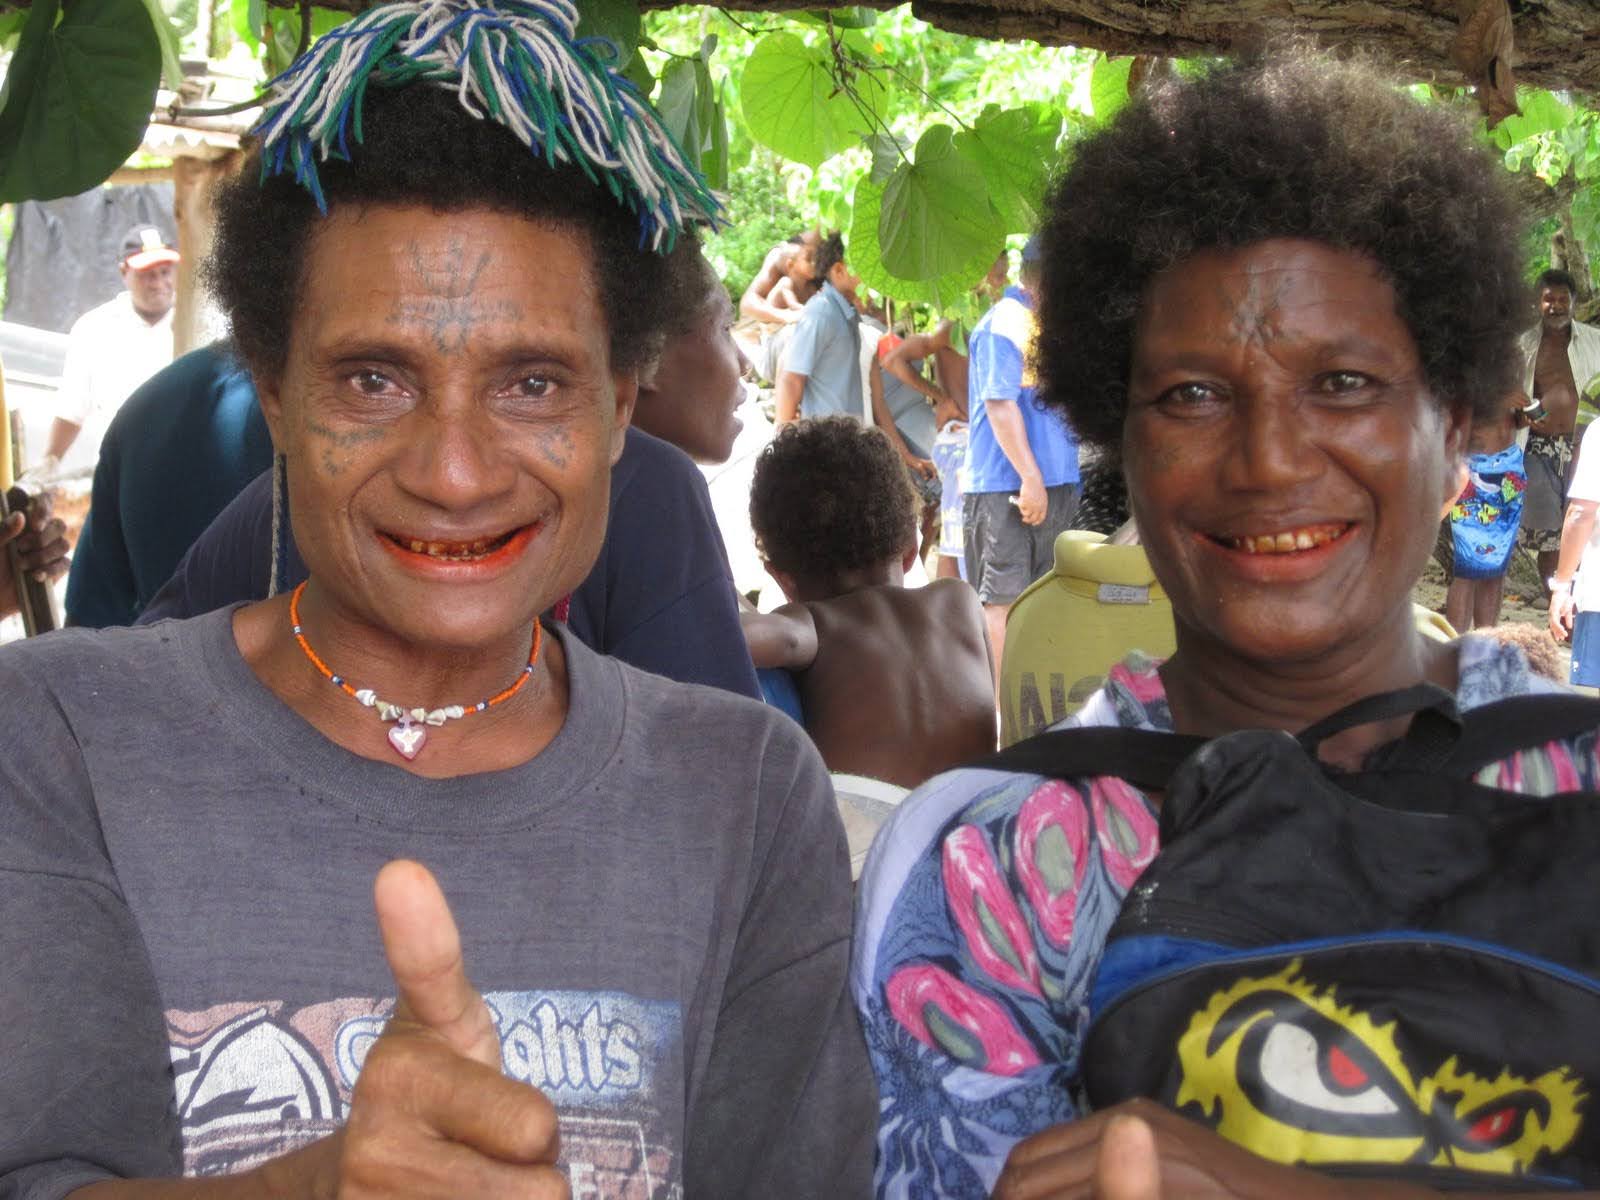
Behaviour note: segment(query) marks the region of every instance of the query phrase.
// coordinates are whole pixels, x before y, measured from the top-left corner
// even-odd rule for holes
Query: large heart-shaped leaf
[[[673,58],[664,67],[659,78],[660,84],[654,103],[664,125],[680,148],[694,161],[698,160],[701,135],[696,98],[696,74],[694,61],[686,58]]]
[[[809,47],[796,35],[782,32],[766,35],[756,45],[744,67],[740,87],[745,123],[752,137],[784,157],[815,167],[873,131],[853,100],[835,83],[827,50]],[[871,77],[858,73],[857,86],[867,95],[868,107],[883,111],[882,88]]]
[[[978,164],[992,200],[1008,232],[1032,232],[1039,219],[1044,191],[1056,163],[1056,146],[1061,133],[1062,118],[1059,110],[1045,103],[1031,103],[1003,111],[992,105],[985,108],[972,128],[955,135],[955,149]]]
[[[952,128],[937,123],[923,132],[915,148],[913,162],[896,167],[884,188],[878,231],[885,269],[904,280],[928,280],[973,271],[978,279],[993,261],[1007,231],[989,196],[983,172],[976,162],[956,148]]]
[[[988,268],[988,263],[976,274],[956,272],[938,279],[917,281],[899,278],[884,268],[878,238],[878,229],[884,189],[873,182],[869,176],[862,175],[853,194],[848,245],[850,266],[860,277],[865,286],[896,303],[929,305],[937,312],[947,314],[964,305],[966,298]]]
[[[53,198],[79,193],[103,181],[139,147],[150,116],[161,69],[161,49],[143,0],[75,0],[64,12],[58,0],[35,0],[11,63],[5,99],[0,111],[0,201]]]

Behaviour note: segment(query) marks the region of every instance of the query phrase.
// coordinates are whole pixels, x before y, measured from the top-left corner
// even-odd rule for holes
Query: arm
[[[791,602],[770,613],[740,612],[740,622],[753,660],[757,668],[807,669],[814,663],[818,647],[815,625],[808,606]]]
[[[47,443],[46,458],[61,459],[68,452],[81,430],[81,424],[57,416],[52,423]]]
[[[984,399],[986,413],[1002,451],[1022,478],[1018,507],[1021,518],[1025,524],[1037,525],[1043,522],[1047,513],[1047,500],[1042,477],[1032,453],[1022,415],[1017,403],[1012,400]]]
[[[808,375],[790,370],[783,370],[780,374],[775,391],[775,426],[780,428],[799,419],[800,410],[804,389]]]
[[[911,367],[909,360],[923,361],[933,355],[936,349],[934,336],[924,334],[913,334],[900,342],[888,351],[882,359],[882,368],[930,400],[934,405],[953,404],[951,398],[940,388]]]
[[[764,742],[750,747],[761,763],[750,871],[740,890],[745,902],[727,915],[738,931],[726,973],[711,1002],[718,1005],[715,1035],[703,1078],[690,1095],[682,1188],[683,1196],[774,1196],[817,1199],[870,1196],[875,1097],[866,1050],[847,992],[852,894],[845,836],[828,776],[814,747],[791,721],[769,712]]]
[[[1566,640],[1570,635],[1575,617],[1573,594],[1573,581],[1595,525],[1600,502],[1570,498],[1564,515],[1558,562],[1553,576],[1548,621],[1551,634],[1558,641]]]
[[[794,320],[794,315],[776,307],[767,298],[783,275],[782,266],[786,261],[784,247],[780,246],[770,250],[760,270],[742,295],[739,306],[741,315],[758,320],[783,323]]]
[[[916,456],[905,442],[894,422],[885,398],[880,365],[874,362],[869,365],[868,374],[870,397],[874,423],[888,438],[902,461],[925,478],[931,478],[937,472],[931,460]]]

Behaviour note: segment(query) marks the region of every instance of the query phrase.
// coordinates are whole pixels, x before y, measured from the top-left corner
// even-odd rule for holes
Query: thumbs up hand
[[[339,1151],[337,1196],[344,1200],[366,1197],[516,1197],[532,1200],[568,1196],[567,1181],[556,1167],[558,1136],[555,1108],[540,1091],[501,1074],[499,1041],[487,1005],[466,976],[458,930],[438,883],[422,865],[399,859],[386,865],[377,875],[374,897],[384,949],[399,992],[394,1015],[367,1055],[353,1095]]]

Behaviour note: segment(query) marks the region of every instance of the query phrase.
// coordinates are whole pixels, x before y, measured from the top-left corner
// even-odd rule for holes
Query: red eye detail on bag
[[[1369,1087],[1370,1079],[1366,1072],[1354,1062],[1346,1052],[1336,1044],[1328,1048],[1326,1061],[1327,1073],[1331,1080],[1340,1088],[1353,1091]]]
[[[1520,1112],[1515,1106],[1507,1106],[1485,1116],[1476,1121],[1468,1131],[1468,1141],[1482,1145],[1498,1145],[1512,1129]]]

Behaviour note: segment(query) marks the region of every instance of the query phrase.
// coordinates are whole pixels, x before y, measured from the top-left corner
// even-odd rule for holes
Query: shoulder
[[[702,472],[682,450],[639,429],[628,429],[623,453],[612,472],[611,508],[606,541],[612,544],[620,532],[637,529],[665,538],[670,547],[672,530],[688,528],[692,531],[715,528],[708,487]]]
[[[0,707],[8,737],[16,737],[22,729],[38,726],[43,719],[88,708],[111,712],[128,697],[162,688],[185,669],[178,636],[179,623],[165,622],[143,627],[112,627],[100,630],[70,628],[0,647]]]
[[[124,292],[106,302],[88,310],[75,321],[69,329],[69,339],[99,335],[109,327],[122,323],[132,312],[128,294]]]

